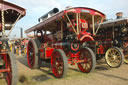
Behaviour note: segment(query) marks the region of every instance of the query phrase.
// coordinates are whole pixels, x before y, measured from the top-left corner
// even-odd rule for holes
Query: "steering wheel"
[[[38,39],[42,42],[43,42],[43,34],[42,30],[37,30],[36,34]],[[39,36],[39,34],[40,34],[40,35]]]
[[[39,33],[41,37],[43,36],[43,32],[41,30],[37,30],[36,34],[39,38]]]

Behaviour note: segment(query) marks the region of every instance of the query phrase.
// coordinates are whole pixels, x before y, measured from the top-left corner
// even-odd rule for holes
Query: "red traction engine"
[[[128,19],[126,18],[119,18],[119,16],[117,16],[117,19],[109,20],[104,21],[103,23],[99,24],[99,28],[96,35],[95,34],[96,47],[95,45],[96,49],[97,59],[99,59],[103,57],[104,55],[105,57],[106,63],[111,67],[116,68],[121,66],[124,60],[127,64],[128,62],[128,55],[127,57],[128,51],[127,52],[128,42],[128,36],[127,38],[128,34],[127,35],[128,31]],[[95,27],[97,27],[96,24]]]
[[[17,68],[15,55],[12,53],[11,52],[9,48],[8,41],[9,41],[8,37],[12,29],[18,20],[24,16],[25,14],[25,9],[22,8],[18,6],[5,1],[0,1],[0,78],[5,78],[5,79],[7,83],[7,85],[16,85],[17,83]]]
[[[81,72],[88,73],[95,69],[96,62],[96,58],[94,52],[89,47],[84,45],[85,44],[89,42],[94,41],[93,37],[91,32],[89,32],[94,26],[95,22],[100,20],[106,16],[102,13],[96,10],[90,8],[82,7],[74,7],[72,8],[68,8],[60,12],[59,13],[57,8],[55,8],[40,18],[39,19],[40,23],[25,31],[25,33],[28,33],[34,31],[34,39],[30,39],[28,43],[27,50],[27,54],[28,64],[31,69],[40,67],[42,62],[46,62],[51,63],[51,66],[53,74],[55,77],[60,78],[67,74],[68,64],[75,65],[76,63]]]

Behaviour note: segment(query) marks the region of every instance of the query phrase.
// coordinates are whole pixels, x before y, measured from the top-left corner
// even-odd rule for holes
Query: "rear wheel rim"
[[[28,64],[30,68],[32,68],[35,62],[35,50],[32,42],[30,41],[28,44],[27,54]]]
[[[83,72],[87,73],[91,71],[92,67],[92,62],[93,64],[92,59],[92,55],[91,54],[87,49],[83,48],[80,50],[79,58],[80,60],[84,60],[84,62],[80,63],[78,63],[78,68]]]
[[[52,58],[53,56],[52,61],[52,67],[53,73],[55,76],[56,77],[60,78],[63,74],[64,66],[62,56],[59,52],[56,51],[56,53],[55,51],[53,55]]]
[[[121,64],[122,58],[122,56],[119,50],[114,48],[109,48],[111,49],[108,49],[105,56],[107,64],[112,67],[117,67]]]

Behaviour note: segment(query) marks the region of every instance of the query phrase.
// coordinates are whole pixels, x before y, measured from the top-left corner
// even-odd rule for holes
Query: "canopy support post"
[[[94,20],[94,15],[92,15],[92,23],[93,31],[93,35],[95,35],[95,28],[94,23],[95,25]]]
[[[2,35],[5,36],[5,25],[4,14],[4,10],[1,10],[2,22]]]
[[[101,21],[98,26],[95,34],[97,34],[98,31],[100,27],[102,22],[103,22],[103,18],[102,17]]]
[[[74,31],[77,36],[77,33],[72,23],[71,22],[71,21],[66,13],[66,16],[68,20]]]

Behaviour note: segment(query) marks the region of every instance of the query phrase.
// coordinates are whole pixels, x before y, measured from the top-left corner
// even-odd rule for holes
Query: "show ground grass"
[[[51,70],[48,66],[50,65],[47,65],[47,67],[42,67],[39,69],[30,69],[27,64],[27,58],[23,56],[15,56],[17,57],[18,71],[18,84],[16,85],[128,85],[128,66],[127,64],[123,64],[121,67],[117,68],[111,68],[105,64],[105,63],[104,59],[103,59],[99,61],[98,62],[94,71],[90,73],[87,74],[80,72],[78,68],[77,69],[77,65],[73,66],[69,65],[67,75],[63,78],[58,79],[54,77]],[[0,78],[0,85],[6,85],[5,82],[5,81],[1,76]]]

